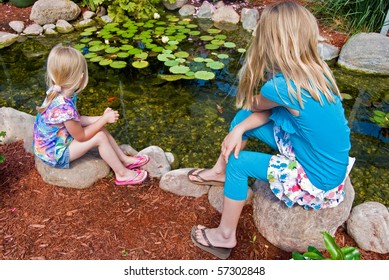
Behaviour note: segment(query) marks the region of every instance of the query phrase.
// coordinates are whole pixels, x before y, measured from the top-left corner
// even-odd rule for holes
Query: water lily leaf
[[[138,59],[143,60],[147,59],[148,55],[148,53],[144,52],[136,54],[133,56]]]
[[[183,25],[187,25],[190,23],[187,21],[182,20],[178,22],[178,24]]]
[[[75,48],[79,50],[81,50],[87,45],[83,44],[78,44],[74,45],[74,49]]]
[[[189,24],[185,27],[190,28],[196,28],[199,26],[195,24]]]
[[[146,25],[145,23],[143,27],[146,28],[153,28],[154,26],[154,24],[150,23],[146,23]]]
[[[170,67],[175,66],[179,64],[179,62],[175,60],[168,60],[164,62],[164,65],[168,67]]]
[[[239,48],[237,51],[240,53],[245,53],[246,51],[247,50],[243,48]]]
[[[354,98],[349,94],[343,93],[341,93],[341,94],[342,98],[345,100],[350,100]]]
[[[117,53],[117,56],[120,58],[125,58],[129,56],[130,54],[126,52],[121,52]]]
[[[98,62],[102,60],[104,58],[101,56],[95,56],[97,57],[93,57],[89,60],[92,62]]]
[[[178,62],[178,63],[182,63],[186,62],[186,59],[182,58],[178,58],[174,60]]]
[[[188,37],[184,34],[178,34],[175,36],[177,41],[182,41],[182,40],[187,38]]]
[[[97,54],[92,52],[89,53],[84,56],[84,57],[88,59],[88,58],[92,58],[97,56]]]
[[[214,70],[218,70],[224,68],[225,64],[224,66],[224,63],[216,61],[212,62],[209,62],[205,65],[208,67]]]
[[[84,38],[79,41],[82,43],[87,43],[91,41],[93,39],[91,38]]]
[[[166,22],[163,21],[159,21],[154,24],[158,25],[166,25]]]
[[[124,61],[116,61],[112,62],[110,65],[109,63],[110,67],[117,69],[120,69],[126,67],[127,63]]]
[[[200,35],[201,32],[199,31],[192,31],[187,34],[194,36]]]
[[[189,77],[193,77],[194,79],[195,72],[191,71],[190,71],[185,74],[185,75]]]
[[[85,28],[84,31],[89,32],[93,32],[97,31],[97,28],[95,27],[87,27],[89,28]]]
[[[175,40],[169,40],[168,43],[170,45],[175,45],[179,44],[179,42]]]
[[[223,40],[221,40],[215,39],[211,41],[211,44],[216,45],[222,45],[226,42]]]
[[[180,75],[164,75],[160,74],[162,75],[158,75],[159,78],[167,81],[176,81],[182,79],[194,79],[194,76]]]
[[[149,66],[149,62],[147,61],[134,61],[132,64],[133,67],[140,69],[140,68],[144,68],[148,66]]]
[[[97,52],[105,49],[105,45],[101,44],[99,45],[94,45],[88,49],[90,50],[89,51],[93,52]]]
[[[193,60],[196,62],[203,62],[204,60],[204,58],[200,57],[195,57]]]
[[[147,50],[148,49],[152,49],[157,47],[159,45],[153,44],[149,44],[151,43],[147,44],[146,45]]]
[[[109,47],[105,49],[105,52],[108,53],[116,53],[120,51],[120,48],[116,47]]]
[[[190,69],[189,67],[180,65],[175,65],[177,66],[173,66],[169,68],[169,70],[171,73],[178,74],[184,74],[191,70]]]
[[[119,48],[122,49],[120,50],[127,51],[134,48],[132,45],[123,45]]]
[[[224,40],[228,37],[226,35],[220,34],[218,35],[217,36],[216,34],[215,39],[222,40]]]
[[[128,39],[134,37],[135,33],[131,32],[126,32],[121,35],[121,36]]]
[[[221,30],[219,29],[209,29],[206,31],[210,34],[217,34],[221,32]]]
[[[201,36],[200,39],[204,41],[210,41],[214,39],[214,37],[213,36],[205,35],[203,36]]]
[[[90,46],[103,44],[102,42],[97,40],[92,40],[94,41],[91,41],[88,43]]]
[[[92,32],[84,31],[85,32],[81,32],[80,35],[80,36],[84,37],[82,36],[89,36],[93,34]]]
[[[215,75],[213,72],[205,71],[197,71],[195,74],[195,78],[202,80],[209,80],[214,79]]]
[[[177,57],[183,58],[187,58],[189,55],[190,54],[184,51],[179,51],[181,52],[177,52],[173,54]]]
[[[161,53],[163,54],[159,54],[157,57],[158,60],[161,61],[167,61],[171,59],[175,59],[175,56],[171,54],[165,53]]]
[[[157,46],[159,47],[155,47],[151,49],[153,52],[162,52],[164,50],[163,47]]]
[[[134,55],[137,54],[142,53],[142,50],[137,48],[133,48],[133,49],[128,50],[128,52],[130,55]]]
[[[214,50],[220,48],[218,47],[220,46],[211,44],[207,44],[206,43],[205,48],[209,50]]]
[[[164,49],[172,50],[173,51],[177,49],[178,47],[175,45],[168,45],[164,47],[166,48]]]
[[[220,59],[225,59],[229,58],[229,55],[225,54],[219,54],[216,56]]]
[[[235,48],[236,46],[236,44],[232,42],[225,42],[224,45],[226,48]]]
[[[112,59],[103,59],[99,61],[99,64],[103,66],[105,66],[111,64],[113,62]]]
[[[206,63],[213,62],[215,61],[211,58],[205,58],[204,60]]]

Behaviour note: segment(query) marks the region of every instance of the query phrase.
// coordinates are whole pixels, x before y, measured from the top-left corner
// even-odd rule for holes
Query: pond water
[[[169,82],[160,78],[158,74],[169,74],[166,66],[155,58],[151,59],[149,68],[137,69],[129,65],[122,69],[115,69],[108,66],[101,66],[97,63],[88,62],[90,79],[88,86],[79,96],[78,110],[84,115],[101,115],[106,107],[110,107],[120,112],[121,118],[118,123],[109,125],[108,128],[120,144],[129,144],[138,150],[154,145],[173,153],[179,161],[174,168],[195,167],[211,167],[216,160],[220,150],[220,145],[228,130],[229,124],[235,114],[234,99],[237,82],[236,75],[242,62],[242,53],[229,51],[230,57],[224,61],[226,66],[219,70],[213,70],[215,78],[211,80],[180,80]],[[333,65],[332,67],[342,93],[348,94],[351,98],[343,101],[352,131],[352,146],[351,155],[357,159],[350,176],[356,192],[354,205],[367,201],[377,201],[389,207],[389,148],[387,131],[382,130],[370,120],[373,110],[388,112],[389,92],[389,77],[384,77],[348,72]],[[59,42],[79,43],[79,31],[71,34],[42,38],[31,38],[0,50],[0,105],[14,108],[35,115],[35,107],[43,101],[45,93],[45,63],[49,50]],[[249,34],[239,28],[232,31],[222,31],[243,48],[248,46]],[[270,149],[261,143],[254,141],[249,143],[248,149],[262,150],[271,153]],[[190,49],[197,45],[195,41],[185,47]]]

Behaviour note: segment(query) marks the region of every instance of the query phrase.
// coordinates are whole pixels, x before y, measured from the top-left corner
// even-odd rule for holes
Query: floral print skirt
[[[291,207],[296,203],[302,206],[306,209],[312,208],[316,210],[335,207],[341,203],[344,199],[344,180],[339,186],[327,191],[322,190],[314,186],[309,180],[303,168],[296,159],[289,138],[289,134],[285,132],[278,126],[274,126],[274,133],[278,148],[281,154],[272,156],[269,165],[267,175],[272,192],[289,207]],[[354,158],[350,158],[345,179],[346,179],[350,171],[355,160]]]

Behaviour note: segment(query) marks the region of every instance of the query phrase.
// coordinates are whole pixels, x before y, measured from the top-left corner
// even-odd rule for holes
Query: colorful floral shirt
[[[36,156],[40,158],[44,162],[54,167],[64,167],[56,165],[73,139],[65,127],[64,122],[70,120],[80,121],[80,116],[76,108],[77,95],[75,94],[72,99],[65,97],[61,94],[59,94],[42,114],[38,113],[34,125],[33,146],[33,150]]]

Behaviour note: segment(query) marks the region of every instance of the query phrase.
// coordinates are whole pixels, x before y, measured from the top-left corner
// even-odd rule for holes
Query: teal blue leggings
[[[224,195],[230,199],[235,200],[244,200],[247,198],[248,188],[248,178],[251,177],[268,182],[267,175],[268,164],[272,155],[266,154],[259,152],[247,151],[241,150],[237,160],[232,153],[229,158],[226,168],[226,179],[224,187]],[[245,132],[242,139],[246,140],[250,137],[254,137],[260,140],[276,150],[278,150],[274,137],[273,126],[274,128],[274,123],[272,120],[261,126]],[[252,114],[252,112],[247,110],[240,110],[236,115],[231,123],[230,131],[238,124]]]

